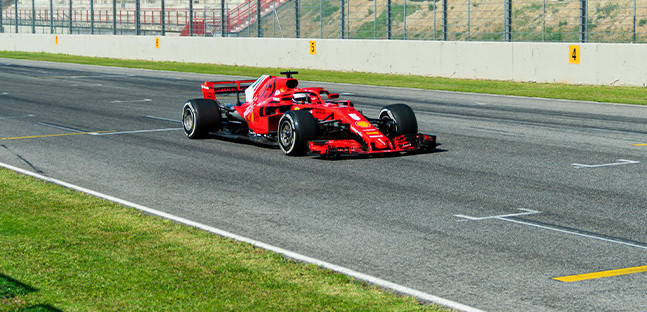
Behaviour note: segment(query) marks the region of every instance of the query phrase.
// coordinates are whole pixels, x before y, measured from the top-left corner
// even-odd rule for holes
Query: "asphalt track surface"
[[[383,105],[401,102],[410,104],[418,117],[420,132],[436,134],[441,145],[438,152],[393,157],[322,159],[315,157],[286,157],[277,149],[214,139],[188,140],[181,131],[180,110],[186,99],[201,97],[200,83],[205,80],[232,79],[228,77],[0,59],[0,162],[8,164],[192,220],[473,307],[493,311],[640,311],[647,307],[647,275],[643,267],[647,265],[647,145],[647,111],[646,107],[333,84],[301,82],[301,86],[323,86],[350,99],[368,116],[375,116]],[[566,282],[554,278],[594,272],[578,281]],[[615,277],[607,270],[630,269]]]

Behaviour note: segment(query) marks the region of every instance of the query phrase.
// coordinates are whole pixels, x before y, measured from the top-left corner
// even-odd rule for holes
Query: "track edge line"
[[[456,310],[467,312],[484,312],[484,311],[456,302],[426,293],[347,268],[304,255],[242,236],[177,216],[128,201],[56,179],[0,162],[0,166],[9,170],[84,193],[129,207],[160,217],[210,232],[225,237],[250,244],[257,247],[280,254],[297,261],[313,264],[354,278],[378,286],[403,294],[409,295],[425,301]]]

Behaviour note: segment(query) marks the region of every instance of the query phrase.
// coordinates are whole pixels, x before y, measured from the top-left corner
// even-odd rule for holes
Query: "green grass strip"
[[[273,253],[167,220],[143,214],[132,209],[0,168],[0,311],[322,311],[442,311],[436,307],[421,304],[411,297],[399,296],[310,264],[296,263]]]
[[[7,276],[0,273],[0,300],[5,299],[12,298],[29,293],[34,291],[34,289]]]
[[[298,78],[303,80],[383,86],[391,86],[437,90],[534,97],[601,102],[647,105],[647,88],[641,87],[581,85],[554,83],[531,83],[489,80],[455,79],[434,77],[402,75],[377,74],[354,72],[340,72],[305,69],[298,69],[299,73]],[[281,71],[291,68],[265,68],[194,63],[162,62],[85,57],[56,54],[0,51],[0,57],[22,59],[97,65],[197,73],[256,77],[265,74],[277,74]]]

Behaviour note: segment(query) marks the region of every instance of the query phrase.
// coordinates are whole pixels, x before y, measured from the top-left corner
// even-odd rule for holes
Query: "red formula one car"
[[[404,104],[395,104],[384,107],[377,118],[368,118],[355,108],[351,101],[338,99],[339,95],[320,88],[298,88],[298,80],[291,77],[298,72],[281,72],[285,77],[263,75],[256,80],[205,82],[202,86],[203,98],[186,101],[181,112],[185,133],[191,139],[204,137],[210,134],[231,139],[244,139],[259,143],[278,145],[285,155],[302,155],[307,153],[330,156],[345,154],[366,154],[407,152],[421,150],[432,150],[436,148],[436,136],[426,134],[419,134],[416,117],[410,107]],[[236,94],[236,104],[226,104],[216,98],[216,94]],[[240,101],[240,94],[245,94],[245,102]]]

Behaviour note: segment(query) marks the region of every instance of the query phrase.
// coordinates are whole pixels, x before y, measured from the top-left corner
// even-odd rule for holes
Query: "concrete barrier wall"
[[[585,84],[647,86],[647,45],[636,44],[566,43],[484,42],[372,40],[304,39],[249,38],[158,37],[138,36],[12,34],[0,34],[0,50],[56,53],[89,56],[160,61],[211,63],[231,65],[268,67],[285,69],[298,68],[435,76],[442,77]],[[572,61],[573,48],[579,50],[578,63]],[[312,40],[316,45],[315,54],[311,49]]]

